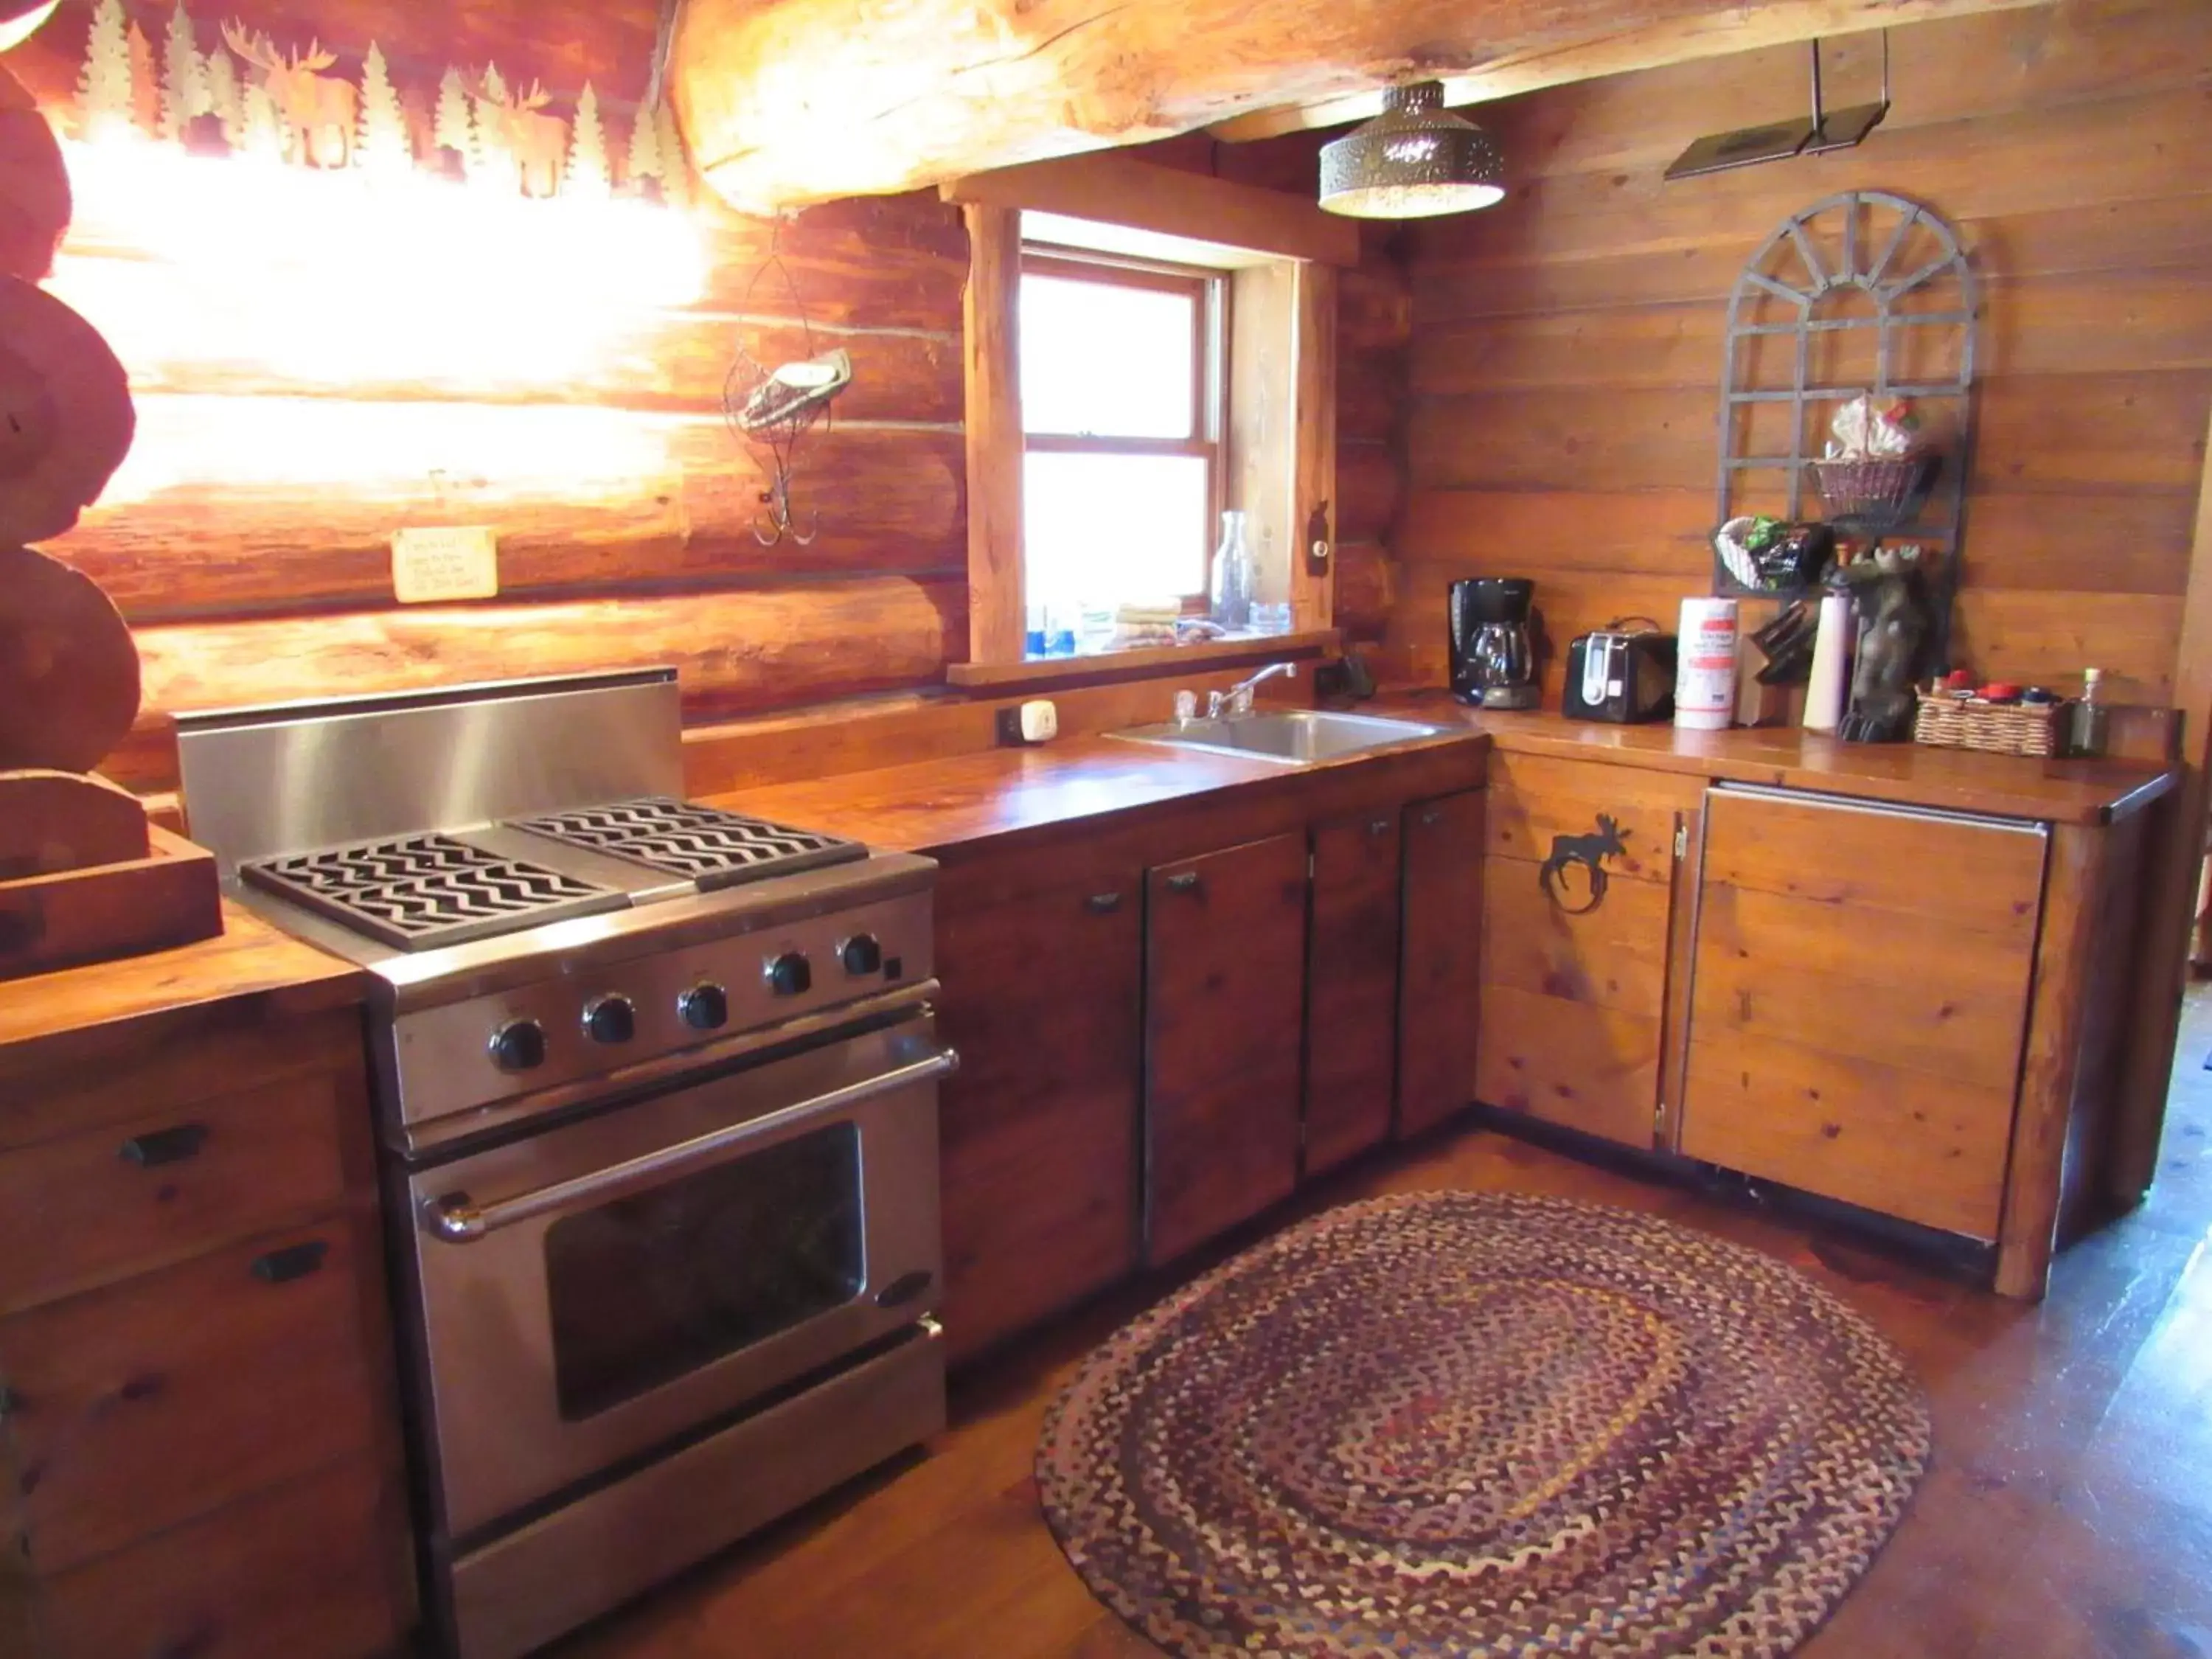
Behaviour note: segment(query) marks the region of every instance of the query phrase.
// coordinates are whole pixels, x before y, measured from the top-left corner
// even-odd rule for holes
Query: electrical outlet
[[[392,580],[395,597],[400,604],[436,603],[495,597],[499,591],[495,532],[489,526],[402,528],[392,538]]]
[[[1011,744],[1033,744],[1048,741],[1058,734],[1057,708],[1050,700],[1033,699],[1015,707],[1001,708],[997,714],[997,730],[1000,742]]]

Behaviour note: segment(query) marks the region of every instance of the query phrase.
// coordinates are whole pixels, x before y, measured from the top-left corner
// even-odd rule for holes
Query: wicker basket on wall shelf
[[[2062,704],[1990,703],[1983,700],[1922,692],[1919,696],[1913,735],[1916,744],[2033,757],[2051,757],[2058,754],[2060,729],[2067,705]]]
[[[1819,490],[1831,520],[1902,520],[1917,508],[1925,495],[1938,456],[1923,453],[1905,456],[1812,460]]]

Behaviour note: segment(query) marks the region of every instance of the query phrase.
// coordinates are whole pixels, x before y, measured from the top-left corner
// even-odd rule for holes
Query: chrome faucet
[[[1279,662],[1264,667],[1225,691],[1215,690],[1209,693],[1207,719],[1248,717],[1253,711],[1254,692],[1259,684],[1273,677],[1293,675],[1296,671],[1294,663]]]

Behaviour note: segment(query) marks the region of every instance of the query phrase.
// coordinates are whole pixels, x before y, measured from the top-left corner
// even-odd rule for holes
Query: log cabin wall
[[[1623,613],[1650,613],[1670,628],[1681,595],[1708,591],[1726,299],[1742,264],[1785,216],[1834,191],[1873,186],[1923,201],[1960,225],[1984,284],[1977,454],[1966,509],[1966,564],[1955,617],[1956,652],[1986,676],[2065,685],[2089,665],[2118,672],[2126,701],[2169,702],[2212,386],[2212,207],[2202,163],[2212,143],[2212,9],[2199,0],[2062,0],[2058,5],[1904,27],[1893,32],[1893,109],[1860,149],[1665,184],[1662,169],[1695,137],[1803,110],[1807,59],[1802,48],[1769,51],[1550,89],[1476,112],[1504,143],[1511,192],[1500,207],[1413,231],[1409,481],[1392,637],[1422,680],[1443,678],[1445,584],[1474,573],[1534,576],[1553,647],[1546,688],[1555,702],[1566,641]],[[1831,47],[1826,87],[1833,106],[1877,95],[1876,36],[1861,35]]]
[[[300,280],[278,308],[222,289],[227,266],[161,240],[154,209],[104,211],[89,180],[52,285],[106,331],[131,372],[140,428],[131,460],[77,529],[47,549],[99,580],[135,628],[146,679],[140,728],[105,769],[143,792],[174,786],[171,711],[663,662],[680,669],[689,721],[720,726],[836,701],[906,734],[915,696],[941,693],[945,665],[967,656],[961,296],[969,252],[957,213],[929,192],[818,206],[774,227],[727,212],[687,178],[678,211],[702,241],[704,280],[675,302],[599,291],[570,307],[520,291],[544,331],[490,355],[435,301],[416,318],[371,303],[307,249],[283,249]],[[648,89],[658,8],[653,0],[514,0],[453,9],[397,0],[240,0],[234,15],[286,50],[319,42],[353,79],[373,42],[386,61],[419,154],[434,151],[434,92],[449,65],[473,76],[493,61],[513,88],[541,81],[564,119],[590,83],[605,123],[617,194],[625,187],[626,139]],[[1378,240],[1371,272],[1347,273],[1344,526],[1351,629],[1379,637],[1390,593],[1381,542],[1397,492],[1389,437],[1409,316],[1403,274]],[[829,431],[810,435],[799,456],[797,509],[821,525],[813,544],[763,547],[756,536],[765,462],[726,428],[722,387],[738,343],[767,364],[805,355],[802,307],[817,350],[844,347],[855,369]],[[393,594],[390,536],[403,526],[489,525],[499,532],[499,596],[480,603],[401,605]],[[93,0],[65,0],[60,14],[8,62],[64,133],[73,131]],[[1241,147],[1248,180],[1310,192],[1316,140]],[[174,10],[169,0],[125,0],[144,102],[153,94]],[[205,162],[239,185],[234,209],[249,217],[259,204],[243,157]],[[268,200],[297,202],[325,180],[289,167]],[[221,52],[216,8],[192,20],[199,51]],[[208,225],[211,247],[256,228]],[[427,239],[419,258],[434,270],[443,250]],[[789,274],[763,269],[773,247]]]
[[[698,199],[684,211],[704,240],[704,282],[679,304],[647,305],[603,294],[571,310],[542,304],[544,331],[507,360],[423,363],[416,341],[364,332],[333,270],[331,295],[307,291],[240,340],[207,270],[138,241],[132,222],[87,227],[82,184],[79,218],[52,283],[102,326],[131,371],[140,425],[132,455],[101,502],[48,550],[98,579],[135,626],[147,681],[142,731],[108,769],[142,789],[167,787],[174,762],[161,716],[169,710],[650,663],[678,665],[692,718],[708,719],[861,693],[932,686],[965,649],[960,300],[967,246],[956,215],[929,194],[827,205],[786,224],[779,246],[798,296],[773,272],[756,282],[773,228]],[[375,41],[427,150],[434,92],[448,64],[472,73],[493,60],[516,89],[541,78],[563,118],[588,81],[606,120],[617,185],[654,51],[654,0],[511,0],[456,7],[383,0],[238,0],[236,14],[287,48],[319,40],[350,76]],[[813,545],[763,548],[754,535],[763,465],[726,428],[721,391],[738,339],[769,364],[802,355],[800,304],[822,349],[845,347],[855,367],[832,430],[801,451],[797,505],[821,520]],[[500,595],[482,604],[398,606],[393,596],[389,538],[400,526],[490,525],[499,530]],[[65,132],[72,121],[89,0],[66,0],[61,14],[8,62]],[[131,23],[161,51],[172,9],[165,0],[124,0]],[[201,50],[218,49],[216,7],[196,19]],[[294,191],[321,181],[288,167]]]

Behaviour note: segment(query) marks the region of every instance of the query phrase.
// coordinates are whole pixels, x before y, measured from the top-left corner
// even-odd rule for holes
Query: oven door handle
[[[614,1197],[641,1188],[693,1165],[708,1162],[733,1147],[844,1110],[869,1098],[948,1075],[959,1068],[957,1051],[947,1048],[923,1059],[714,1132],[509,1199],[479,1206],[459,1191],[423,1201],[422,1224],[432,1236],[452,1243],[474,1243],[497,1231],[572,1206],[586,1199]]]

